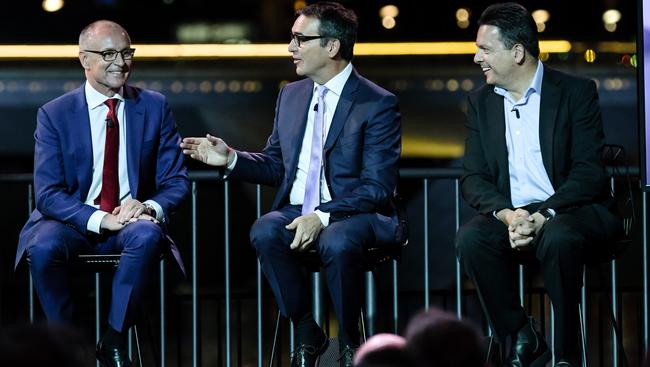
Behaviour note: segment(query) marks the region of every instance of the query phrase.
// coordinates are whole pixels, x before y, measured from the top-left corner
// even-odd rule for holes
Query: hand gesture
[[[207,134],[205,138],[189,137],[184,138],[180,146],[183,150],[183,154],[187,155],[194,159],[212,166],[216,166],[221,167],[229,165],[233,160],[236,152],[231,148],[220,138]]]

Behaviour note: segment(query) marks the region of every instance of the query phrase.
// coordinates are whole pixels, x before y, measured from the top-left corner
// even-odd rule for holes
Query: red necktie
[[[117,116],[117,109],[118,99],[107,99],[104,103],[110,108],[106,118],[106,136],[104,152],[104,160],[102,178],[102,187],[99,199],[100,203],[100,209],[107,212],[111,213],[115,207],[119,205],[119,191],[120,187],[119,182],[118,167],[119,145],[119,126]]]

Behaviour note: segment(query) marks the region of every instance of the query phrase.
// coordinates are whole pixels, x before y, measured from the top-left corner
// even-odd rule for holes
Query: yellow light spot
[[[226,90],[227,86],[227,84],[223,81],[220,80],[216,82],[214,86],[214,90],[218,93],[222,93]]]
[[[387,5],[380,8],[379,15],[381,18],[390,17],[394,18],[398,16],[399,14],[399,9],[394,5]]]
[[[458,90],[459,86],[459,84],[457,80],[455,79],[449,79],[446,84],[447,89],[452,92],[454,92]]]
[[[199,85],[199,90],[203,93],[207,93],[211,92],[212,88],[212,84],[210,81],[204,80],[206,81],[202,81]]]
[[[587,49],[584,53],[584,58],[588,63],[592,63],[594,62],[596,58],[596,54],[594,50],[592,49]]]
[[[465,91],[471,91],[474,87],[472,80],[468,79],[464,79],[461,84],[461,89]]]
[[[392,17],[387,16],[383,18],[382,19],[382,26],[387,29],[392,29],[395,27],[396,23],[395,19]]]
[[[545,23],[536,23],[537,27],[538,34],[539,33],[541,33],[545,31],[546,27]]]
[[[457,23],[458,27],[462,29],[464,29],[468,28],[470,23],[469,20],[458,20]]]
[[[294,2],[294,10],[298,10],[306,6],[306,1],[302,0],[298,0]]]
[[[541,52],[539,56],[539,59],[544,62],[545,60],[546,62],[549,58],[549,53],[547,52]]]
[[[617,24],[615,23],[606,23],[605,22],[604,27],[607,31],[611,33],[611,32],[615,32],[617,28]]]
[[[469,21],[469,18],[470,14],[467,8],[459,8],[456,12],[456,17],[457,21]]]
[[[51,12],[55,12],[61,9],[64,5],[64,1],[62,0],[44,0],[42,3],[42,7],[44,11]]]
[[[550,14],[547,10],[543,9],[539,9],[532,12],[532,16],[536,23],[543,23],[547,22],[550,18]]]
[[[620,12],[621,11],[619,11],[615,9],[609,9],[603,13],[602,19],[605,24],[609,24],[616,23],[620,21],[622,16]]]

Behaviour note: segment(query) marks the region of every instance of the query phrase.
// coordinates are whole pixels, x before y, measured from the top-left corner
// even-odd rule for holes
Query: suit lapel
[[[553,80],[553,71],[545,67],[542,83],[542,92],[540,104],[539,136],[541,153],[544,165],[551,182],[553,182],[553,137],[559,104],[562,97],[562,91]]]
[[[359,77],[355,70],[353,70],[343,89],[334,114],[332,120],[323,149],[326,152],[331,149],[338,137],[346,122],[355,98],[359,82]]]
[[[70,120],[67,122],[70,127],[70,133],[73,139],[71,140],[79,143],[75,150],[75,161],[77,177],[79,183],[80,201],[86,201],[92,180],[93,164],[93,157],[92,140],[87,103],[85,96],[85,84],[78,89],[75,98],[75,103],[71,106]]]
[[[496,161],[499,167],[499,172],[505,172],[506,178],[505,182],[508,182],[508,192],[509,190],[509,180],[508,157],[507,147],[505,137],[505,122],[503,97],[495,93],[493,89],[489,89],[485,107],[488,127],[480,129],[489,133],[487,141],[494,145],[491,147],[485,147],[486,149],[494,151]]]
[[[126,125],[127,159],[129,186],[132,198],[136,198],[138,193],[140,156],[140,150],[142,146],[144,134],[143,135],[145,120],[145,110],[137,91],[129,86],[124,86],[125,94],[124,98],[125,102]]]
[[[283,147],[283,151],[291,152],[285,156],[285,162],[286,166],[290,171],[290,177],[294,177],[297,167],[299,157],[302,146],[302,141],[305,134],[308,113],[313,90],[313,81],[306,79],[303,85],[297,89],[294,95],[284,97],[288,98],[287,105],[289,111],[300,111],[300,113],[290,114],[291,118],[287,123],[286,128],[281,126],[278,130],[280,144],[284,145]],[[285,124],[281,121],[277,121],[278,127]]]

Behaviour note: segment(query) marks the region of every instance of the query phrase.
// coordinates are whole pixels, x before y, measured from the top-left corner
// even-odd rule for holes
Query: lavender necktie
[[[324,97],[328,89],[324,86],[316,86],[317,97],[316,112],[313,126],[312,141],[309,166],[305,186],[305,192],[302,209],[302,215],[313,213],[315,209],[320,203],[320,184],[322,160],[323,140],[323,125],[325,106]]]

